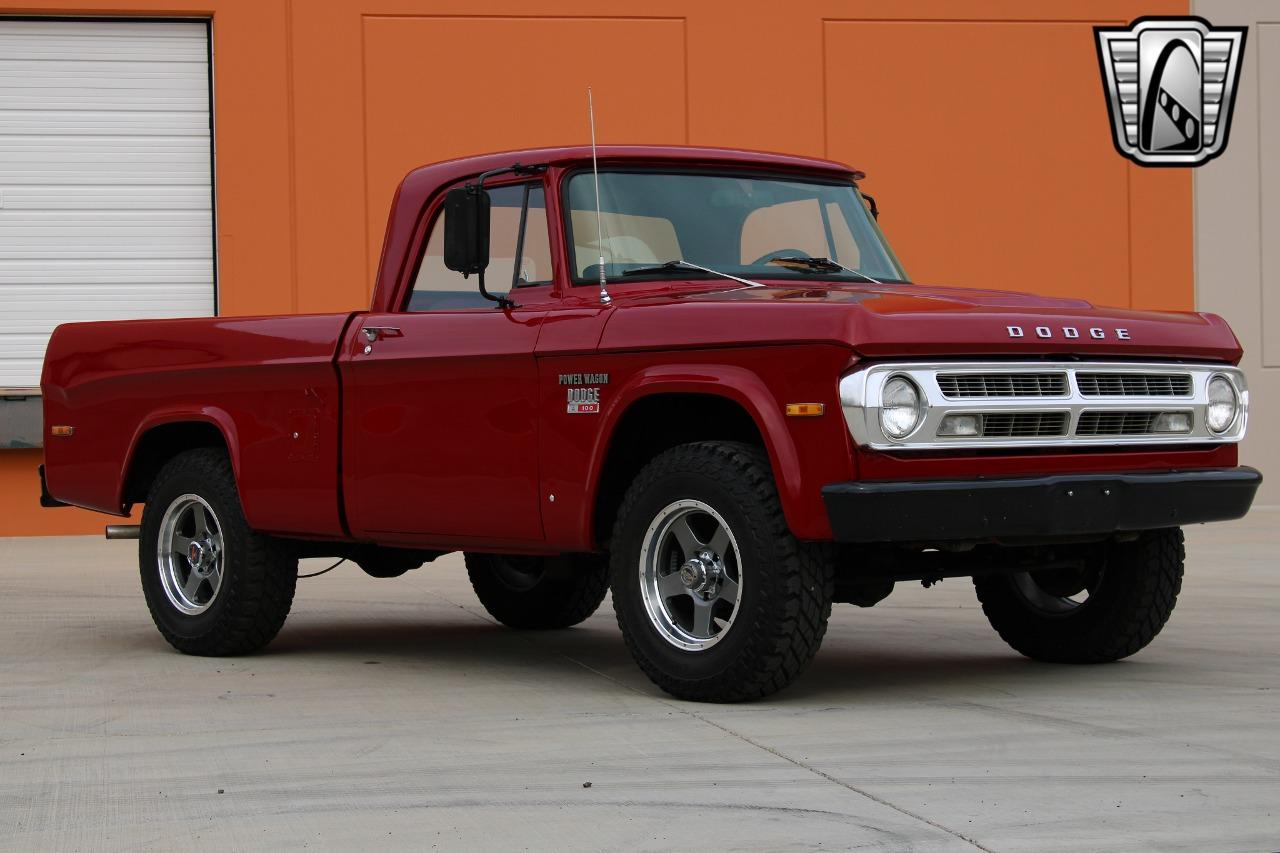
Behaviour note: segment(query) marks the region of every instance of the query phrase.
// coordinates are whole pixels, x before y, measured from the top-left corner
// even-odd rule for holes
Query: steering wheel
[[[750,265],[755,266],[761,266],[776,258],[795,257],[810,258],[811,256],[807,252],[797,249],[780,249],[764,254]]]

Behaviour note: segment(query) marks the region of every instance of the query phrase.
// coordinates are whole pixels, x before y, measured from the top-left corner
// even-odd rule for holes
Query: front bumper
[[[1263,475],[1254,468],[1238,468],[1112,474],[1066,474],[990,479],[844,482],[823,487],[823,496],[835,539],[844,542],[940,542],[973,540],[1071,537],[1153,529],[1240,518],[1248,511]]]

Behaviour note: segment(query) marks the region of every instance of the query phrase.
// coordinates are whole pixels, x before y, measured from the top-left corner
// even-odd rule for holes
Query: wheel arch
[[[592,455],[584,529],[589,531],[595,546],[607,541],[624,491],[645,464],[657,454],[678,444],[710,440],[740,441],[762,447],[766,451],[787,521],[794,529],[792,510],[800,493],[798,453],[776,397],[757,374],[735,365],[668,365],[638,374],[622,387],[607,411]]]
[[[198,412],[171,412],[155,415],[140,425],[131,442],[122,473],[118,495],[121,506],[144,502],[151,483],[164,465],[178,454],[195,448],[214,447],[226,450],[231,460],[233,473],[239,483],[239,460],[235,424],[227,413],[216,409],[205,409]]]

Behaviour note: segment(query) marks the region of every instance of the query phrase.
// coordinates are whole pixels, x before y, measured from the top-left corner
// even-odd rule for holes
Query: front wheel
[[[816,654],[825,632],[833,594],[832,561],[823,547],[797,542],[785,524],[767,457],[755,446],[725,442],[703,442],[678,446],[656,457],[640,473],[624,497],[612,538],[611,584],[615,611],[627,646],[646,675],[662,689],[681,699],[723,702],[756,699],[778,691],[796,679]]]
[[[1033,571],[974,577],[974,584],[985,615],[999,634],[1013,649],[1032,659],[1060,663],[1104,663],[1132,655],[1150,643],[1166,623],[1176,603],[1184,570],[1183,533],[1177,528],[1146,532],[1129,542],[1114,541],[1088,551],[1073,564]]]
[[[149,491],[142,519],[139,556],[142,588],[154,623],[168,642],[183,653],[214,656],[244,654],[266,646],[280,630],[291,607],[297,579],[297,556],[273,538],[253,532],[244,517],[229,459],[223,451],[198,448],[175,457],[162,468]]]

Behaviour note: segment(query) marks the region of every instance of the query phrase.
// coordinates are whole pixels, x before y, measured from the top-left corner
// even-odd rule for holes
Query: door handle
[[[404,335],[399,327],[381,326],[366,326],[361,329],[367,342],[372,343],[384,338],[400,337]]]

